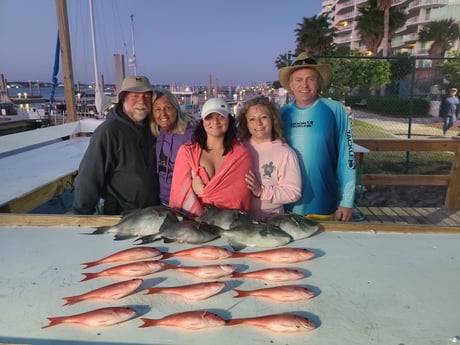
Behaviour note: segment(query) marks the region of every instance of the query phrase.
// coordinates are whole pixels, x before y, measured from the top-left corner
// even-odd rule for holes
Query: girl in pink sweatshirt
[[[262,221],[269,215],[284,213],[284,204],[293,203],[301,197],[301,174],[297,156],[294,150],[285,143],[282,125],[278,109],[275,104],[265,97],[256,97],[246,102],[239,114],[238,125],[239,136],[249,150],[252,158],[252,170],[246,174],[245,179],[252,194],[250,210],[250,215]]]

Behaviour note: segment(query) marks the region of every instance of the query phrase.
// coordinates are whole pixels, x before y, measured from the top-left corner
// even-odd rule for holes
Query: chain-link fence
[[[351,56],[335,57],[321,57],[319,61],[332,65],[333,77],[329,88],[324,92],[324,96],[342,100],[349,111],[354,138],[411,138],[424,139],[443,138],[443,118],[439,117],[439,109],[442,98],[453,84],[447,81],[441,71],[440,65],[448,61],[460,62],[460,58],[432,59],[425,57],[371,57]],[[420,174],[449,173],[451,167],[452,153],[426,152],[407,153],[397,152],[390,153],[376,152],[369,152],[366,156],[365,173],[383,173],[396,174],[405,173]],[[446,132],[446,137],[458,136],[460,129],[454,125]]]

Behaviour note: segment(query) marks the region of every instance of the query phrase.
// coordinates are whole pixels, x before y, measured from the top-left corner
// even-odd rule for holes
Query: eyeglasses
[[[317,63],[314,59],[308,58],[305,59],[293,61],[295,62],[291,65],[294,66],[295,66],[307,64],[312,64],[316,65]]]

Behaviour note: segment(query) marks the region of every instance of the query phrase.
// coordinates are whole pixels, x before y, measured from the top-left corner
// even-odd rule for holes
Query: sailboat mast
[[[93,59],[95,78],[95,102],[96,108],[98,113],[101,114],[102,110],[101,108],[102,96],[102,88],[99,76],[97,60],[96,40],[95,33],[94,15],[93,6],[93,0],[89,0],[90,21],[91,27],[92,44],[93,50]]]
[[[135,49],[135,48],[134,29],[134,15],[131,15],[131,27],[132,45],[132,58],[128,60],[133,67],[134,71],[134,75],[137,76],[137,67]]]

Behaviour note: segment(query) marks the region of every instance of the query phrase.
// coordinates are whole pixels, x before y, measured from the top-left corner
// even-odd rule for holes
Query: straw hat
[[[303,52],[296,57],[296,59],[291,66],[284,67],[279,70],[279,80],[283,88],[290,92],[291,92],[289,85],[290,77],[293,72],[299,69],[310,68],[316,70],[319,74],[321,78],[322,82],[322,88],[324,88],[329,84],[332,74],[331,66],[327,64],[319,64],[313,59],[309,57],[307,53]]]

